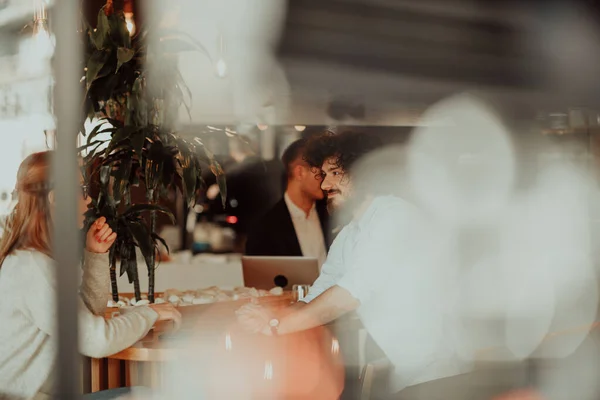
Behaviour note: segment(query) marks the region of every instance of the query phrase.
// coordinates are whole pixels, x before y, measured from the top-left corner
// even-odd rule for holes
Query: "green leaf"
[[[174,92],[170,93],[175,101],[175,105],[177,109],[178,108],[182,105],[182,103],[185,108],[189,118],[190,122],[192,121],[192,117],[190,105],[189,106],[185,99],[183,91],[180,85],[175,83],[174,88]]]
[[[188,206],[192,206],[195,198],[195,193],[197,177],[197,166],[195,162],[191,161],[187,162],[187,166],[183,168],[184,196],[186,200]]]
[[[227,194],[227,187],[225,174],[221,174],[216,176],[217,180],[217,182],[220,192],[221,200],[223,208],[227,207],[226,206]]]
[[[100,130],[102,126],[101,124],[97,124],[90,133],[88,137],[87,143],[90,143],[90,138],[96,135],[99,130]],[[82,133],[85,137],[87,134],[86,132],[82,132]]]
[[[122,148],[113,152],[108,156],[104,155],[103,157],[102,164],[105,165],[120,162],[124,159],[130,158],[131,156],[131,149],[127,148]]]
[[[147,265],[148,269],[153,268],[154,260],[154,255],[155,247],[150,233],[148,229],[142,222],[137,221],[135,222],[131,222],[126,225],[134,238],[136,243],[143,255]]]
[[[159,241],[166,249],[168,254],[170,254],[170,250],[165,240],[157,234],[156,233],[152,233],[152,237],[156,243],[156,241]]]
[[[111,261],[111,265],[113,262],[116,267],[118,258],[122,256],[122,250],[124,245],[127,240],[119,236],[115,243],[111,248],[109,254],[109,258]],[[119,272],[119,276],[121,276],[128,271],[128,267],[127,263],[121,260]],[[132,282],[128,273],[128,278],[130,283]],[[111,253],[115,253],[112,256]],[[122,229],[121,231],[120,233],[122,233]]]
[[[130,139],[132,135],[139,131],[141,127],[135,126],[125,126],[117,129],[112,136],[112,140],[116,142],[119,142],[126,139]]]
[[[106,150],[105,154],[108,155],[115,149],[126,141],[131,139],[131,136],[141,129],[137,126],[124,126],[116,130],[112,136],[110,143]]]
[[[107,128],[104,124],[100,123],[100,124],[96,125],[87,138],[87,144],[92,143],[93,139],[98,135],[104,133],[112,133],[116,132],[117,128],[111,126]]]
[[[120,163],[114,175],[113,190],[113,197],[117,203],[121,201],[123,195],[126,191],[127,187],[129,183],[129,178],[132,166],[132,159],[128,158]]]
[[[90,108],[88,108],[87,113],[87,120],[88,118],[90,122],[91,121],[96,117],[96,110],[95,110],[93,105],[91,104],[90,103]],[[85,120],[84,121],[85,123]]]
[[[86,84],[88,91],[95,79],[97,79],[100,71],[103,68],[109,57],[109,53],[104,51],[98,50],[91,56],[86,65],[87,70],[86,73]]]
[[[110,29],[108,19],[104,12],[104,7],[98,13],[96,29],[92,31],[88,24],[89,29],[88,33],[90,36],[90,38],[96,49],[100,50],[104,48],[104,45],[110,33]]]
[[[100,43],[100,47],[98,47],[98,42],[96,42],[98,50],[103,47],[105,39],[109,36],[110,32],[110,25],[107,17],[104,11],[104,7],[102,7],[98,13],[96,30],[95,32],[102,40]]]
[[[133,283],[137,278],[137,267],[132,269],[130,261],[132,257],[135,257],[135,246],[133,242],[127,240],[122,243],[120,250],[121,264],[120,272],[125,271],[128,277],[129,283]]]
[[[176,78],[178,86],[185,90],[185,91],[188,96],[189,100],[189,105],[191,108],[192,104],[192,100],[193,100],[191,91],[187,85],[179,69],[177,67],[176,70],[177,76]]]
[[[106,117],[104,117],[99,120],[101,121],[105,121],[112,125],[112,126],[117,128],[121,128],[124,126],[122,122],[118,120],[112,118]]]
[[[88,143],[92,143],[94,138],[98,135],[104,133],[109,133],[114,134],[117,130],[119,128],[112,127],[106,128],[105,126],[105,129],[99,130],[89,135],[87,141]],[[108,140],[102,140],[102,142],[106,142]]]
[[[158,163],[148,158],[146,160],[144,174],[147,193],[151,197],[153,191],[156,187],[158,172],[159,172]]]
[[[122,214],[128,218],[138,216],[145,212],[149,212],[153,211],[158,212],[167,215],[170,219],[173,224],[175,220],[173,213],[168,209],[162,206],[154,204],[138,204],[131,207]]]
[[[120,266],[119,276],[121,276],[129,270],[129,266],[127,262],[121,259]],[[128,272],[128,279],[129,283],[132,283],[134,281]]]
[[[194,140],[203,150],[205,156],[208,160],[208,162],[210,169],[213,174],[217,179],[217,183],[219,187],[223,207],[225,208],[226,204],[227,192],[227,187],[226,182],[225,173],[223,169],[214,156],[214,154],[208,150],[204,144],[199,138],[195,138]]]
[[[160,196],[163,197],[164,188],[165,189],[171,188],[175,180],[175,176],[178,172],[176,166],[177,159],[171,159],[165,161],[161,166],[161,174],[160,178],[162,183],[161,188]]]
[[[123,80],[123,77],[113,73],[115,68],[115,59],[117,58],[111,56],[94,81],[88,92],[90,96],[99,102],[101,101],[106,103],[107,101],[115,98],[118,94],[118,89]],[[108,104],[104,104],[105,109]]]
[[[137,255],[134,246],[131,246],[130,255],[127,268],[130,272],[133,278],[132,283],[137,281],[139,286],[138,268],[137,263]]]
[[[97,142],[89,143],[88,143],[77,148],[76,151],[78,154],[87,149],[91,147],[94,147],[94,149],[90,151],[92,152],[104,142],[100,141],[95,141]]]
[[[119,68],[125,63],[129,62],[133,57],[135,53],[136,52],[132,49],[127,48],[123,47],[119,47],[117,51],[117,67],[115,73],[118,72]]]
[[[86,96],[84,100],[83,107],[83,115],[84,117],[80,123],[80,125],[79,129],[80,133],[85,134],[85,124],[86,120],[91,116],[89,115],[95,115],[94,106],[93,108],[92,100],[88,97],[90,96]]]
[[[114,12],[108,19],[109,24],[110,28],[110,36],[112,40],[117,46],[121,46],[129,48],[131,47],[131,38],[129,32],[127,28],[125,17],[122,12]]]
[[[89,37],[91,42],[96,49],[98,50],[102,50],[104,44],[105,38],[101,32],[97,30],[96,31],[92,31],[88,32]]]

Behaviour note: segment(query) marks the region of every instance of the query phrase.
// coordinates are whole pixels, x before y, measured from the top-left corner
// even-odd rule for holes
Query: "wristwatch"
[[[272,335],[274,336],[278,335],[279,320],[277,319],[272,319],[269,321],[269,325],[271,330]]]

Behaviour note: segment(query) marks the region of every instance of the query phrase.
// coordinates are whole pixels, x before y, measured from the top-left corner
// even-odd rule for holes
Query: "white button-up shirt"
[[[343,229],[333,243],[320,275],[303,301],[309,302],[336,284],[345,289],[361,303],[356,312],[365,328],[395,366],[396,377],[393,381],[395,390],[420,383],[458,374],[466,371],[469,367],[455,357],[456,350],[451,340],[452,314],[447,305],[448,287],[452,277],[444,270],[445,256],[439,236],[431,227],[414,206],[398,197],[387,196],[375,198],[360,219],[353,221]]]
[[[315,258],[319,261],[319,267],[324,263],[327,256],[323,231],[319,217],[314,203],[307,217],[304,211],[294,204],[286,191],[284,199],[292,220],[294,228],[303,256]]]

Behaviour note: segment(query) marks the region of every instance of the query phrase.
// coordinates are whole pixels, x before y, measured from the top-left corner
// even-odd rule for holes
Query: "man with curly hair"
[[[361,203],[365,203],[365,192],[359,183],[353,179],[354,167],[357,162],[368,154],[381,147],[381,142],[377,137],[359,132],[346,132],[339,134],[327,132],[310,140],[305,151],[305,160],[322,179],[321,188],[326,194],[327,198],[328,212],[336,215],[336,219],[343,223],[352,219],[354,211],[360,209]],[[301,304],[306,304],[336,284],[339,279],[343,274],[345,267],[343,263],[333,262],[338,258],[334,256],[329,257],[323,267],[319,278],[312,286],[307,296]],[[339,246],[344,240],[351,228],[345,228],[340,233],[340,238],[333,242]],[[355,187],[357,182],[359,187]]]
[[[325,134],[310,141],[305,152],[306,161],[322,176],[321,188],[327,193],[329,208],[342,213],[351,219],[334,241],[320,275],[311,288],[307,297],[283,314],[275,315],[265,308],[255,305],[247,305],[238,311],[238,319],[247,329],[269,335],[282,335],[326,324],[354,310],[372,338],[385,354],[394,368],[385,390],[393,398],[427,400],[444,398],[447,387],[465,386],[453,378],[469,369],[470,365],[459,357],[457,348],[450,334],[454,328],[446,287],[452,276],[438,267],[447,261],[440,245],[446,238],[439,234],[422,211],[412,203],[404,162],[407,157],[404,147],[392,146],[381,149],[377,139],[360,133]]]
[[[338,135],[328,132],[316,137],[308,143],[305,153],[305,158],[309,165],[321,174],[324,180],[321,185],[327,196],[328,207],[331,212],[340,210],[346,200],[351,200],[353,191],[351,175],[351,171],[356,162],[369,153],[381,146],[380,140],[374,136],[356,132],[346,132]]]

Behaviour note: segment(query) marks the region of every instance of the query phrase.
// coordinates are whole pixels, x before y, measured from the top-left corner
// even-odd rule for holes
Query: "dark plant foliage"
[[[113,299],[118,301],[117,273],[127,275],[134,288],[136,299],[141,299],[136,256],[136,247],[140,250],[147,266],[149,279],[148,299],[154,302],[154,274],[158,244],[165,242],[155,232],[157,212],[173,216],[169,211],[157,204],[172,190],[179,190],[190,206],[194,204],[199,190],[203,187],[201,168],[207,165],[215,175],[224,200],[226,196],[225,174],[211,152],[196,138],[193,143],[177,136],[173,128],[178,109],[183,106],[190,112],[191,93],[177,69],[175,53],[183,51],[200,51],[208,55],[202,45],[189,36],[175,30],[156,30],[156,45],[148,46],[148,28],[130,38],[122,12],[106,5],[99,11],[96,29],[92,28],[86,21],[82,21],[81,35],[85,51],[84,77],[82,83],[84,98],[81,129],[86,135],[86,143],[79,150],[86,153],[82,169],[94,195],[91,207],[86,216],[86,228],[100,216],[106,217],[110,226],[117,234],[117,240],[110,251],[110,265]],[[146,202],[142,204],[131,204],[131,187],[141,187],[146,191]],[[84,123],[89,119],[98,118],[106,124],[99,124],[90,132],[85,132]]]

